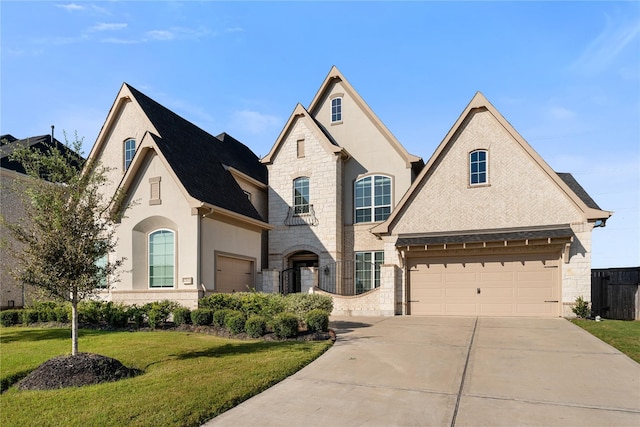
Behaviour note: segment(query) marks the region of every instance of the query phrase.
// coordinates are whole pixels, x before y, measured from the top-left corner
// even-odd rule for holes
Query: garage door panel
[[[547,254],[512,254],[476,256],[464,259],[434,258],[409,259],[409,310],[411,314],[436,315],[536,316],[559,316],[559,302],[549,303],[544,301],[559,301],[559,253]]]

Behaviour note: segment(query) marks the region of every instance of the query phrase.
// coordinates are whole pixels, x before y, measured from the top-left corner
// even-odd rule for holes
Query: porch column
[[[380,278],[379,301],[379,305],[380,315],[385,316],[392,316],[396,314],[396,285],[399,274],[399,269],[396,265],[390,264],[384,264],[380,266]]]

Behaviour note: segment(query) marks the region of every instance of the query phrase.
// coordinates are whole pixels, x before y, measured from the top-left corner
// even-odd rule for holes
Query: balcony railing
[[[313,205],[308,205],[308,212],[300,213],[296,213],[296,207],[289,207],[288,213],[286,218],[284,224],[288,226],[298,226],[302,225],[315,226],[319,223],[314,210]]]

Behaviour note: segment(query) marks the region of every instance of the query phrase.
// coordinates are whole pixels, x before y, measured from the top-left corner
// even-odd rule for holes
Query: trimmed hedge
[[[3,326],[12,326],[20,323],[21,321],[20,310],[5,310],[0,312],[0,324]]]
[[[285,312],[277,315],[273,318],[272,327],[274,334],[279,338],[290,338],[298,336],[298,320],[297,316],[291,313]]]
[[[221,327],[225,327],[225,320],[227,315],[234,312],[234,310],[230,309],[219,309],[219,310],[213,312],[213,324],[216,326]]]
[[[266,330],[266,321],[263,316],[255,315],[251,315],[247,320],[245,324],[245,330],[248,335],[253,338],[258,338],[265,334]]]
[[[213,320],[213,312],[211,309],[202,308],[191,311],[191,320],[193,324],[201,326],[206,325],[210,325]]]
[[[310,332],[324,332],[328,331],[329,321],[329,316],[324,310],[318,309],[314,309],[305,314],[305,321],[307,328]]]
[[[231,332],[235,334],[239,334],[245,331],[245,324],[246,320],[242,312],[238,311],[234,311],[228,313],[225,317],[225,325],[227,329]]]
[[[192,323],[191,318],[191,310],[187,308],[183,307],[178,307],[180,308],[176,308],[173,312],[173,322],[177,325],[187,324],[191,324]]]

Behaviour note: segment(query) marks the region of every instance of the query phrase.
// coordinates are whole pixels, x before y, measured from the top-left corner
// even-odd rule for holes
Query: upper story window
[[[149,236],[148,246],[149,258],[149,287],[154,288],[174,287],[175,277],[175,233],[170,230],[163,229],[152,232]]]
[[[136,149],[136,144],[135,139],[127,139],[124,143],[124,170],[126,171],[130,165],[135,153]]]
[[[470,185],[486,184],[488,180],[487,159],[487,150],[475,150],[470,153],[469,163],[470,171]]]
[[[293,196],[294,214],[304,214],[309,213],[310,209],[309,198],[309,177],[301,177],[294,180],[293,185],[294,189]]]
[[[333,123],[342,121],[342,98],[340,97],[336,97],[331,100],[331,122]]]
[[[355,205],[355,223],[374,222],[383,221],[387,219],[391,212],[391,177],[380,175],[374,175],[362,178],[355,183],[354,199]]]

